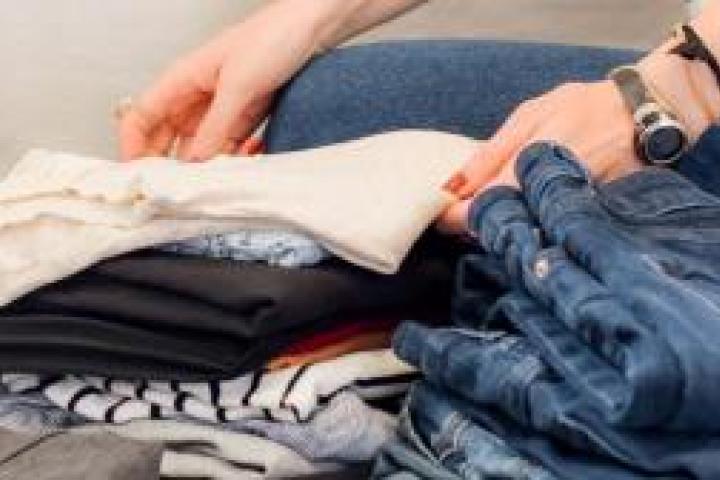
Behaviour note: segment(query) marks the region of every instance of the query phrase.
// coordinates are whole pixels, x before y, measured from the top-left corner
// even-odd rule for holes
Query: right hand
[[[202,161],[221,153],[242,153],[244,144],[267,115],[275,92],[309,61],[316,49],[313,32],[312,12],[297,10],[294,2],[285,0],[271,3],[202,46],[179,59],[151,86],[137,99],[133,107],[123,114],[119,126],[121,156],[125,161],[147,156],[166,156],[174,153],[183,160]]]

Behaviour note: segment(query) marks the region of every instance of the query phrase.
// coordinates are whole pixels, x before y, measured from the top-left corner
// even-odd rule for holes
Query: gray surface
[[[114,158],[116,149],[111,110],[118,100],[141,89],[178,55],[208,38],[212,33],[240,18],[249,7],[264,0],[126,0],[118,1],[76,0],[57,2],[45,0],[25,0],[14,4],[0,15],[0,56],[3,60],[4,72],[0,79],[0,104],[4,110],[0,122],[0,174],[27,149],[38,146]],[[682,0],[432,0],[429,5],[391,24],[362,37],[361,42],[381,38],[436,37],[480,37],[547,40],[560,42],[647,47],[653,45],[682,14]]]
[[[565,43],[649,48],[656,44],[669,32],[672,25],[684,16],[683,0],[431,0],[429,4],[407,16],[370,34],[366,38],[441,36],[483,37],[509,39],[540,40]]]

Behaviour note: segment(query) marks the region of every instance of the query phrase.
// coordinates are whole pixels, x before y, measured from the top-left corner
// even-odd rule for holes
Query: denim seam
[[[449,457],[455,453],[462,452],[461,443],[459,439],[463,432],[468,428],[470,424],[469,420],[462,416],[459,412],[453,411],[444,421],[440,431],[433,443],[433,449],[436,453],[438,460],[442,463]]]
[[[404,437],[432,463],[441,467],[441,463],[431,448],[429,448],[419,435],[415,426],[409,404],[414,395],[415,387],[414,385],[408,393],[402,410],[399,416],[400,418],[399,422],[400,430]]]

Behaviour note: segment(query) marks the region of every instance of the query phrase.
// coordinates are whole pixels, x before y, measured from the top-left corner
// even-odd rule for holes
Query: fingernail
[[[265,149],[265,146],[262,140],[256,137],[249,137],[242,145],[240,150],[242,154],[249,155],[254,155],[264,153]]]
[[[444,184],[443,189],[448,192],[456,196],[461,197],[462,189],[467,185],[468,181],[467,176],[462,172],[457,172]]]

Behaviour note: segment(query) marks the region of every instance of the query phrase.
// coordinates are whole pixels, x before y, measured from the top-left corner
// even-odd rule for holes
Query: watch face
[[[684,132],[675,126],[664,126],[655,130],[647,137],[646,150],[649,160],[662,162],[672,160],[682,153],[685,147],[686,139]]]

